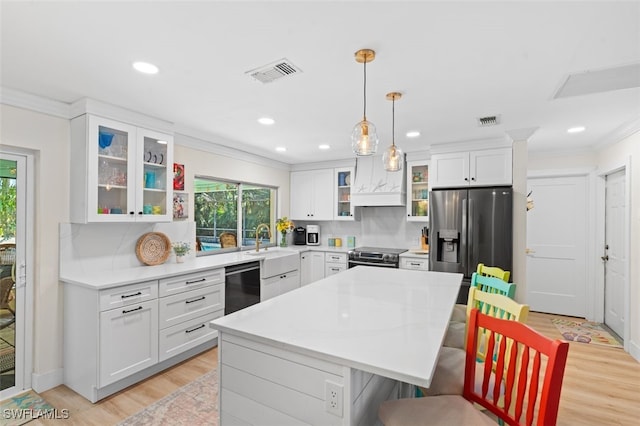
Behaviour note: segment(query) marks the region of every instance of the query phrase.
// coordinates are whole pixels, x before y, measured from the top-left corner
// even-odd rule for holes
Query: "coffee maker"
[[[303,227],[298,227],[293,230],[294,237],[294,245],[306,245],[306,229]]]
[[[319,226],[317,225],[308,225],[307,228],[307,245],[319,245],[320,243],[319,230]]]

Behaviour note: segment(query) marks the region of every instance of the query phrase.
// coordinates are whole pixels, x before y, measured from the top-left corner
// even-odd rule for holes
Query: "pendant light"
[[[352,140],[352,148],[355,154],[359,156],[365,156],[375,154],[377,150],[378,142],[378,137],[375,125],[367,120],[366,115],[366,63],[375,60],[375,51],[368,49],[361,49],[355,53],[356,62],[364,64],[364,107],[363,120],[356,124],[353,130],[351,138]]]
[[[398,92],[391,92],[386,95],[386,99],[392,101],[392,144],[384,153],[382,159],[385,170],[390,171],[398,171],[402,170],[404,159],[402,150],[395,145],[395,101],[401,98],[402,94]]]

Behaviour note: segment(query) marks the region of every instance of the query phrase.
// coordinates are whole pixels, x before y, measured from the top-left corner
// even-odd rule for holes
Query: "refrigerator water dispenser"
[[[437,252],[437,261],[449,263],[460,263],[459,243],[460,233],[454,229],[442,229],[438,231],[437,240],[438,249]]]

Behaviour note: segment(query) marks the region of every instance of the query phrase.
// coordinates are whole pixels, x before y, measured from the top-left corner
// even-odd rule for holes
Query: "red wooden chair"
[[[380,406],[379,417],[386,426],[408,425],[467,424],[485,424],[495,426],[496,421],[473,406],[475,402],[509,425],[556,425],[561,390],[569,343],[549,339],[522,323],[486,316],[474,308],[471,312],[467,342],[463,396],[447,395],[386,401]],[[487,359],[496,359],[495,363],[486,362],[482,364],[476,362],[478,337],[482,331],[488,334]],[[481,368],[480,374],[476,374],[476,368]],[[491,365],[497,365],[495,372]]]

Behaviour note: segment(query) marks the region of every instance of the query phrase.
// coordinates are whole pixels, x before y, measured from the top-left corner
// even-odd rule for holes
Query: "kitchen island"
[[[219,331],[219,402],[220,424],[297,424],[342,425],[373,424],[377,423],[377,406],[384,400],[397,397],[402,383],[429,387],[446,329],[461,283],[462,275],[445,273],[359,266],[213,321],[210,326]]]

